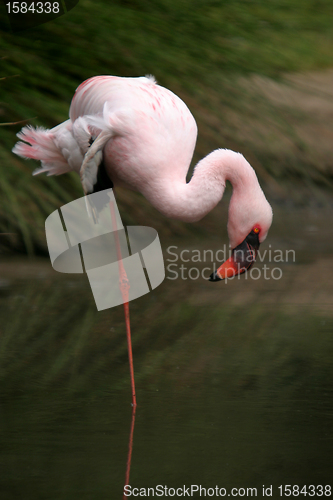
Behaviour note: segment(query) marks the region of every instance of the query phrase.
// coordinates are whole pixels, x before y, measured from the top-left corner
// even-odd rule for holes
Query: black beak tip
[[[210,275],[209,280],[209,281],[214,282],[223,280],[218,276],[217,271],[215,271]]]

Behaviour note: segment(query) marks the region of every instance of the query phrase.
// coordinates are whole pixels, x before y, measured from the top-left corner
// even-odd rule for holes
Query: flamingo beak
[[[230,258],[223,263],[218,269],[211,274],[209,281],[219,281],[227,278],[231,278],[235,276],[243,273],[250,269],[255,261],[260,244],[258,235],[252,230],[242,243],[232,250],[232,254]]]

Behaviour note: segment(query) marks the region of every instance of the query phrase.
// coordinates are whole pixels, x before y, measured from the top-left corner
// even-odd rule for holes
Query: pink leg
[[[130,287],[128,278],[125,270],[123,264],[120,245],[117,230],[115,211],[113,201],[110,202],[110,207],[112,223],[114,230],[115,241],[116,245],[118,262],[119,268],[119,284],[123,300],[126,328],[130,372],[132,395],[132,406],[135,408],[137,405],[136,401],[135,384],[134,374],[133,359],[132,351],[131,332],[130,325],[129,304],[128,300],[129,296],[129,289]]]

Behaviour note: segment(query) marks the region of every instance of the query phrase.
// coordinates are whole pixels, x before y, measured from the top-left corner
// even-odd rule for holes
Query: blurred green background
[[[175,92],[188,104],[198,123],[199,135],[194,162],[215,148],[224,147],[241,151],[255,168],[261,181],[273,198],[291,198],[299,202],[318,189],[331,188],[333,172],[332,157],[332,96],[333,32],[332,28],[333,6],[331,0],[210,1],[162,0],[150,1],[128,0],[100,1],[80,0],[79,5],[62,17],[39,27],[13,34],[5,31],[9,29],[4,6],[1,12],[1,40],[0,121],[4,123],[26,120],[31,124],[52,127],[66,119],[70,102],[76,87],[85,79],[98,74],[133,76],[153,74],[159,83]],[[38,163],[20,160],[10,153],[21,125],[1,126],[0,159],[0,232],[15,232],[16,236],[2,238],[1,246],[25,252],[45,252],[44,219],[54,208],[82,194],[77,176],[67,175],[60,178],[30,177]],[[129,218],[134,220],[133,205],[142,210],[145,221],[152,219],[151,210],[140,197],[120,194],[120,202]],[[159,224],[159,215],[153,212],[155,223]],[[163,221],[173,229],[174,223]]]
[[[161,286],[130,304],[138,404],[130,482],[136,486],[200,484],[205,486],[248,487],[274,484],[276,498],[280,484],[327,484],[331,479],[332,464],[333,246],[332,205],[333,166],[333,4],[331,0],[234,0],[230,1],[168,0],[81,0],[72,11],[50,23],[20,33],[10,34],[5,9],[1,3],[0,156],[0,233],[15,233],[0,236],[0,500],[120,499],[125,475],[130,417],[130,390],[123,311],[121,306],[97,313],[86,275],[66,275],[54,272],[47,255],[44,225],[46,217],[57,208],[83,195],[78,175],[70,174],[58,177],[31,176],[38,162],[22,160],[10,153],[22,124],[7,124],[23,120],[50,128],[67,119],[70,101],[78,84],[97,73],[127,76],[155,75],[157,81],[183,98],[198,122],[199,136],[192,165],[215,148],[223,147],[241,151],[254,167],[275,214],[272,228],[262,249],[295,250],[296,260],[277,264],[284,273],[282,280],[246,279],[217,284],[201,279],[170,280],[170,271]],[[117,199],[124,223],[156,227],[160,237],[167,267],[168,245],[188,250],[219,249],[227,240],[226,230],[229,188],[219,206],[199,223],[189,224],[164,219],[140,194],[117,189]],[[188,262],[185,267],[207,267],[213,264]],[[271,263],[256,262],[256,269]]]

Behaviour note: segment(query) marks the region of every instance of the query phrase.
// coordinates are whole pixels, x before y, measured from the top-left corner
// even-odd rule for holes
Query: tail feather
[[[33,176],[44,172],[48,175],[59,175],[74,170],[80,174],[82,185],[85,193],[93,193],[95,185],[99,186],[100,179],[98,177],[99,167],[103,159],[103,149],[105,145],[116,133],[120,135],[125,134],[132,124],[133,120],[131,112],[126,109],[114,114],[111,110],[108,101],[103,106],[103,113],[81,116],[74,121],[68,120],[50,130],[39,127],[26,126],[17,135],[20,140],[14,147],[12,152],[22,157],[41,161],[41,167],[34,171]]]
[[[35,170],[34,175],[44,172],[50,175],[59,175],[72,170],[79,171],[83,158],[82,152],[72,133],[72,124],[70,120],[67,121],[50,130],[39,127],[25,126],[17,135],[20,140],[14,147],[12,152],[24,158],[29,158],[41,161],[41,168]]]

